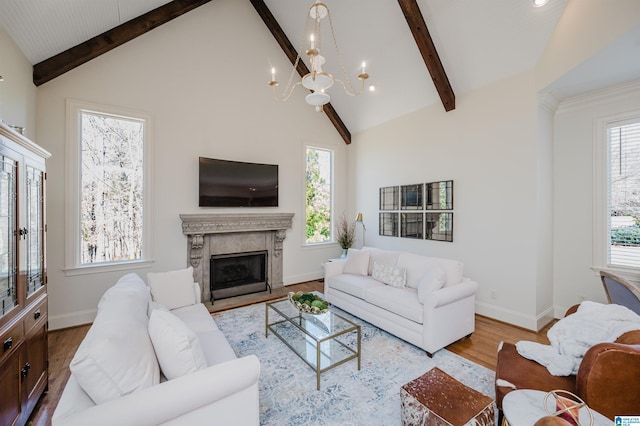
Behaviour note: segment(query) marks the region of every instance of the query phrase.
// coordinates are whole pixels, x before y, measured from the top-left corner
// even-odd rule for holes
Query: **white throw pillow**
[[[153,300],[165,306],[171,310],[198,303],[194,290],[193,269],[194,268],[190,267],[185,269],[161,273],[147,273],[147,279],[151,292],[151,296]]]
[[[187,327],[185,323],[176,316],[170,312],[157,309],[152,312],[149,322],[149,334],[162,372],[168,380],[186,375],[207,367],[207,363],[203,350],[195,333]]]
[[[396,288],[404,288],[406,281],[406,270],[407,269],[375,261],[373,267],[372,278]]]
[[[100,309],[92,326],[76,352],[70,364],[70,369],[80,386],[96,404],[106,402],[159,383],[159,366],[148,333],[147,309],[141,309],[140,312],[128,311],[122,307],[120,303],[112,303],[110,298]]]
[[[359,250],[350,248],[348,249],[346,261],[343,271],[346,274],[354,274],[358,275],[367,276],[368,272],[369,258],[369,252],[364,250]]]
[[[427,295],[443,287],[446,280],[446,273],[443,267],[437,264],[435,264],[425,272],[418,285],[418,298],[421,303],[425,302]]]

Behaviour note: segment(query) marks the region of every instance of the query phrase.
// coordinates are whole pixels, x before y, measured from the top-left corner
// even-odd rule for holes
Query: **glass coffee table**
[[[320,374],[356,358],[359,371],[361,366],[361,330],[360,326],[330,311],[317,315],[302,313],[286,298],[272,302],[268,302],[265,306],[265,336],[268,337],[270,331],[283,342],[316,372],[317,382],[317,390],[320,390]],[[347,344],[345,338],[351,333],[356,333],[356,344]]]

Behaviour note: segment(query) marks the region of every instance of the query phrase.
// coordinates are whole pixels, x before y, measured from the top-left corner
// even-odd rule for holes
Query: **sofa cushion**
[[[203,350],[195,333],[191,330],[177,317],[170,312],[159,310],[154,310],[149,321],[148,331],[162,372],[168,380],[186,375],[207,367],[207,363]]]
[[[417,323],[423,323],[423,305],[418,301],[416,289],[406,288],[399,288],[383,285],[376,287],[371,287],[366,290],[365,301],[391,312],[406,318]]]
[[[385,286],[384,284],[369,277],[349,274],[341,274],[330,279],[329,284],[330,287],[359,298],[364,299],[367,289],[374,287]]]
[[[463,263],[457,260],[440,258],[433,258],[446,272],[446,276],[445,287],[457,284],[461,282],[463,278],[464,267]]]
[[[196,334],[203,332],[219,330],[210,313],[203,303],[198,303],[198,304],[187,306],[170,311],[179,318]]]
[[[406,252],[402,252],[398,258],[397,265],[406,269],[407,279],[406,286],[412,288],[417,289],[420,281],[428,269],[433,267],[436,263],[435,259],[428,257]]]
[[[166,306],[169,310],[201,302],[196,299],[196,295],[194,290],[193,269],[194,268],[190,267],[185,269],[161,273],[147,273],[147,280],[151,289],[151,295],[154,301]]]
[[[147,329],[148,322],[147,307],[150,299],[149,289],[140,278],[136,279],[130,275],[124,277],[101,298],[97,315],[92,326],[78,348],[70,364],[70,369],[77,382],[96,404],[99,404],[159,383],[159,368]]]
[[[369,256],[369,252],[365,250],[359,250],[350,248],[347,253],[346,263],[345,263],[343,271],[346,274],[353,274],[366,276],[368,274]]]
[[[363,247],[363,250],[369,251],[369,260],[368,275],[373,275],[373,266],[375,262],[378,262],[389,265],[396,265],[398,257],[401,252],[394,251],[384,250],[372,247]]]
[[[435,264],[425,272],[425,274],[420,281],[418,287],[418,300],[422,303],[424,303],[428,295],[444,286],[446,279],[446,272],[439,264]]]
[[[383,283],[393,287],[402,288],[405,286],[406,278],[406,269],[400,267],[386,264],[376,261],[373,268],[372,278]]]
[[[206,361],[208,366],[212,366],[224,362],[236,359],[236,354],[221,331],[217,330],[205,331],[197,334],[198,338],[203,349]]]

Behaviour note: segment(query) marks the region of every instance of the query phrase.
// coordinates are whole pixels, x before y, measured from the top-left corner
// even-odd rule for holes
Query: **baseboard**
[[[476,313],[491,318],[527,329],[534,331],[538,331],[538,318],[529,315],[525,315],[519,312],[503,308],[498,306],[476,301]]]
[[[92,323],[94,320],[98,309],[93,309],[91,310],[81,311],[57,315],[51,315],[48,317],[49,323],[49,330],[54,330],[67,328]]]
[[[283,281],[285,286],[295,284],[316,280],[323,279],[324,275],[322,271],[313,272],[289,276],[285,277]]]

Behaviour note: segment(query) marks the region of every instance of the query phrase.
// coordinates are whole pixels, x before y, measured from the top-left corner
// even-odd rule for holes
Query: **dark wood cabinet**
[[[24,425],[40,397],[48,386],[48,317],[46,261],[45,256],[46,226],[45,209],[45,160],[51,155],[31,141],[7,127],[4,123],[0,123],[0,425]]]

